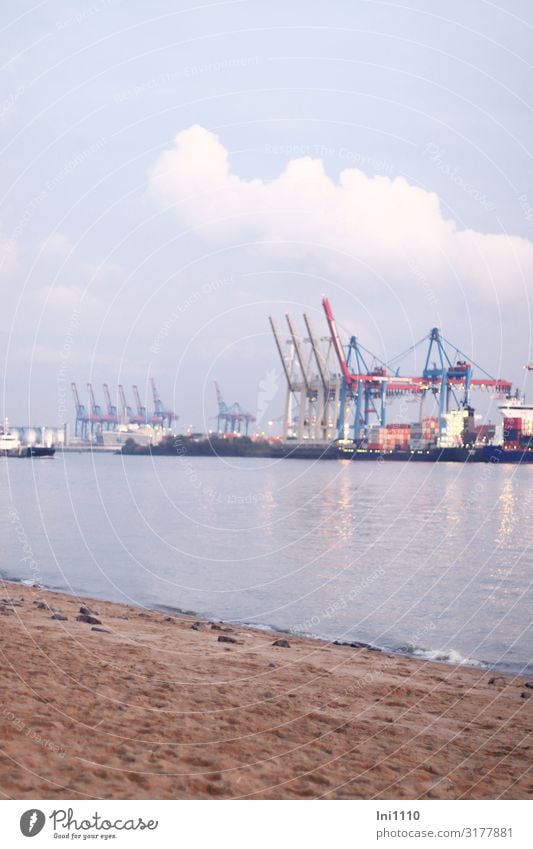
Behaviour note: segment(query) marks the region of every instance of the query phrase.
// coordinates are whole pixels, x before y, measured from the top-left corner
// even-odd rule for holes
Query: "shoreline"
[[[533,683],[520,677],[326,642],[295,635],[213,621],[187,613],[172,616],[150,609],[47,590],[1,579],[0,625],[4,694],[0,717],[3,744],[0,759],[1,784],[6,798],[284,798],[363,798],[386,799],[459,798],[531,798],[532,788],[526,774],[531,762],[530,735]],[[78,621],[83,614],[99,621]]]
[[[356,639],[348,640],[338,637],[331,639],[310,633],[293,631],[289,628],[276,627],[275,625],[249,622],[241,622],[237,620],[219,618],[209,612],[200,612],[168,605],[158,605],[152,606],[139,603],[118,602],[108,598],[101,598],[82,592],[78,593],[37,584],[23,583],[30,579],[8,578],[0,576],[0,583],[12,584],[16,586],[24,586],[44,593],[55,593],[97,604],[102,603],[118,605],[124,604],[143,610],[173,616],[192,618],[234,627],[248,629],[279,636],[298,638],[326,645],[361,648],[395,657],[411,659],[423,662],[435,663],[447,667],[482,670],[490,673],[513,678],[527,678],[533,674],[528,670],[521,669],[518,671],[473,657],[462,657],[461,662],[454,662],[449,655],[459,654],[451,649],[446,659],[426,656],[422,653],[416,654]],[[429,653],[438,652],[434,649],[420,649]]]

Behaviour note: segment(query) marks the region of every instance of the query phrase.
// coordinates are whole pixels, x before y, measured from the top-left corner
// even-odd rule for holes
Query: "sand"
[[[4,798],[83,799],[183,798],[522,799],[531,797],[533,688],[525,680],[476,669],[450,666],[288,636],[289,648],[272,645],[283,635],[163,614],[159,612],[49,592],[5,582],[0,586],[0,649],[2,660],[0,788]],[[84,604],[96,612],[101,626],[75,620]],[[48,605],[68,619],[52,619]]]

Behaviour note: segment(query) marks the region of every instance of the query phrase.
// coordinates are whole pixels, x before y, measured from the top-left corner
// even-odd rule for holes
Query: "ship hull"
[[[511,449],[498,446],[484,446],[482,449],[484,462],[497,463],[526,464],[533,463],[533,448],[529,449]]]
[[[459,447],[455,448],[436,448],[420,450],[398,450],[387,452],[365,449],[346,450],[340,449],[338,455],[338,459],[359,460],[372,460],[382,462],[451,462],[455,463],[482,462],[481,449],[470,449]]]
[[[35,445],[31,446],[25,446],[20,449],[18,456],[22,458],[30,458],[37,459],[52,458],[55,453],[55,448]]]

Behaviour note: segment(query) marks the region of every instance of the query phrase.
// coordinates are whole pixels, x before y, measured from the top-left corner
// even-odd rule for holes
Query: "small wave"
[[[400,647],[398,651],[421,659],[451,664],[458,666],[465,666],[481,668],[488,668],[488,663],[475,658],[466,657],[456,650],[452,649],[431,649],[415,646]]]
[[[159,611],[176,615],[199,617],[201,614],[198,613],[198,611],[194,611],[187,609],[174,606],[167,605],[161,604],[156,604],[154,605],[147,605],[147,609],[151,608]],[[139,602],[138,606],[142,606]]]
[[[43,586],[38,580],[34,579],[23,579],[17,576],[5,575],[0,572],[0,579],[8,583],[23,584],[21,585],[38,588],[43,588]]]
[[[291,633],[290,629],[285,629],[277,628],[274,626],[261,623],[257,623],[239,620],[231,620],[231,624],[238,625],[245,627],[253,628],[253,629],[265,632],[272,632],[289,634]]]

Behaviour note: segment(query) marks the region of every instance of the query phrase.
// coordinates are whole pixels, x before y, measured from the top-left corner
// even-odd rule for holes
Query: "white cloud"
[[[13,240],[4,237],[0,233],[0,274],[2,277],[8,275],[16,270],[18,261],[18,252],[16,244]]]
[[[54,231],[48,235],[42,246],[43,253],[61,256],[67,256],[72,250],[72,245],[68,237],[64,234],[58,231]]]
[[[270,182],[260,179],[245,180],[231,172],[227,151],[215,134],[197,124],[177,134],[173,148],[162,153],[150,172],[150,189],[162,204],[172,206],[184,226],[196,228],[209,240],[255,240],[263,245],[263,249],[298,259],[308,257],[330,274],[332,268],[353,278],[365,266],[400,286],[424,279],[437,289],[449,286],[452,281],[474,293],[492,293],[497,300],[523,295],[533,270],[533,244],[522,237],[482,233],[460,228],[455,221],[444,218],[438,195],[410,184],[404,177],[368,176],[356,168],[344,169],[336,183],[326,174],[322,160],[305,157],[289,161],[281,174]]]
[[[56,284],[46,288],[43,293],[47,306],[51,307],[70,308],[83,302],[84,290],[80,287],[72,285],[73,286],[61,285]]]

